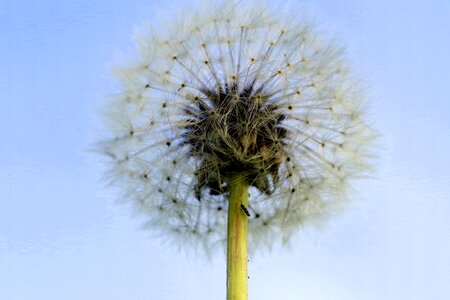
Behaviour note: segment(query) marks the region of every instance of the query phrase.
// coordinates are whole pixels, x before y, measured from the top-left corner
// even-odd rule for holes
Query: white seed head
[[[210,248],[226,240],[228,181],[235,174],[243,175],[249,185],[249,243],[252,251],[264,244],[270,247],[277,237],[285,241],[304,224],[319,222],[336,213],[345,202],[350,179],[366,175],[373,132],[365,123],[363,112],[364,96],[342,57],[342,48],[320,39],[307,20],[285,20],[267,8],[226,2],[188,13],[159,32],[150,30],[138,40],[138,58],[116,71],[123,91],[108,104],[107,127],[112,135],[101,142],[101,151],[111,159],[109,175],[113,184],[121,188],[123,195],[145,219],[146,227],[166,237]]]

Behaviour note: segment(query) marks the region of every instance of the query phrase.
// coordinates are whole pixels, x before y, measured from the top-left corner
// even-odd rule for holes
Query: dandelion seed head
[[[364,118],[365,98],[344,59],[341,47],[321,39],[306,19],[283,21],[283,17],[266,7],[246,6],[232,2],[203,7],[196,12],[187,14],[158,32],[150,30],[138,38],[138,54],[136,59],[117,69],[115,73],[121,84],[121,92],[112,98],[105,114],[110,137],[100,143],[101,150],[110,160],[109,179],[123,191],[123,196],[145,220],[145,227],[167,238],[210,249],[225,242],[229,180],[237,174],[242,175],[249,186],[249,204],[245,211],[249,218],[249,243],[252,250],[259,249],[262,245],[271,246],[276,238],[286,242],[301,226],[322,221],[335,214],[346,201],[350,180],[365,175],[369,169],[370,151],[374,135]]]

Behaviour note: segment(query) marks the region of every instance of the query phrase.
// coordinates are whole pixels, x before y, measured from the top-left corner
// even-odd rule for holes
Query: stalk
[[[241,203],[246,209],[248,206],[248,186],[243,176],[236,176],[230,180],[229,185],[230,196],[229,199],[228,218],[227,239],[227,300],[248,300],[248,272],[247,267],[248,257],[247,244],[248,222],[248,217],[241,207]]]

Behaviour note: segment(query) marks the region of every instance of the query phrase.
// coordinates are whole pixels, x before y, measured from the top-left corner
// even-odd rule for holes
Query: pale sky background
[[[131,217],[128,208],[114,204],[114,194],[99,180],[103,169],[87,151],[93,143],[99,124],[95,111],[115,87],[109,68],[122,51],[131,49],[134,26],[150,23],[157,25],[160,16],[167,16],[183,1],[112,1],[1,0],[0,5],[0,300],[142,299],[197,300],[225,299],[225,261],[220,252],[210,262],[194,256],[184,256],[138,229],[139,222]],[[290,2],[294,10],[301,4],[317,17],[323,29],[342,40],[356,69],[367,85],[371,98],[369,116],[375,127],[382,135],[374,179],[356,182],[358,192],[349,211],[319,231],[310,229],[299,234],[290,250],[277,249],[271,253],[252,257],[249,266],[249,299],[268,300],[334,299],[345,300],[450,299],[450,0],[410,1],[306,0]]]

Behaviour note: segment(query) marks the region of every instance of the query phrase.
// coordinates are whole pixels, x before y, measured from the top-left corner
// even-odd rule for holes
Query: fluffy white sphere
[[[368,169],[367,164],[374,134],[363,118],[364,96],[342,57],[342,48],[321,39],[307,20],[282,17],[266,7],[247,6],[228,2],[200,8],[197,12],[190,11],[162,30],[150,30],[138,40],[139,52],[135,60],[119,68],[116,73],[122,84],[122,93],[113,97],[107,108],[106,118],[111,137],[101,141],[101,151],[111,159],[109,175],[113,184],[119,186],[125,199],[144,217],[147,227],[165,237],[207,248],[222,244],[226,239],[227,205],[228,198],[227,181],[233,173],[243,174],[249,183],[249,241],[251,250],[259,249],[261,245],[271,246],[274,240],[281,238],[284,242],[303,225],[320,221],[340,210],[346,199],[350,179],[364,175]]]

